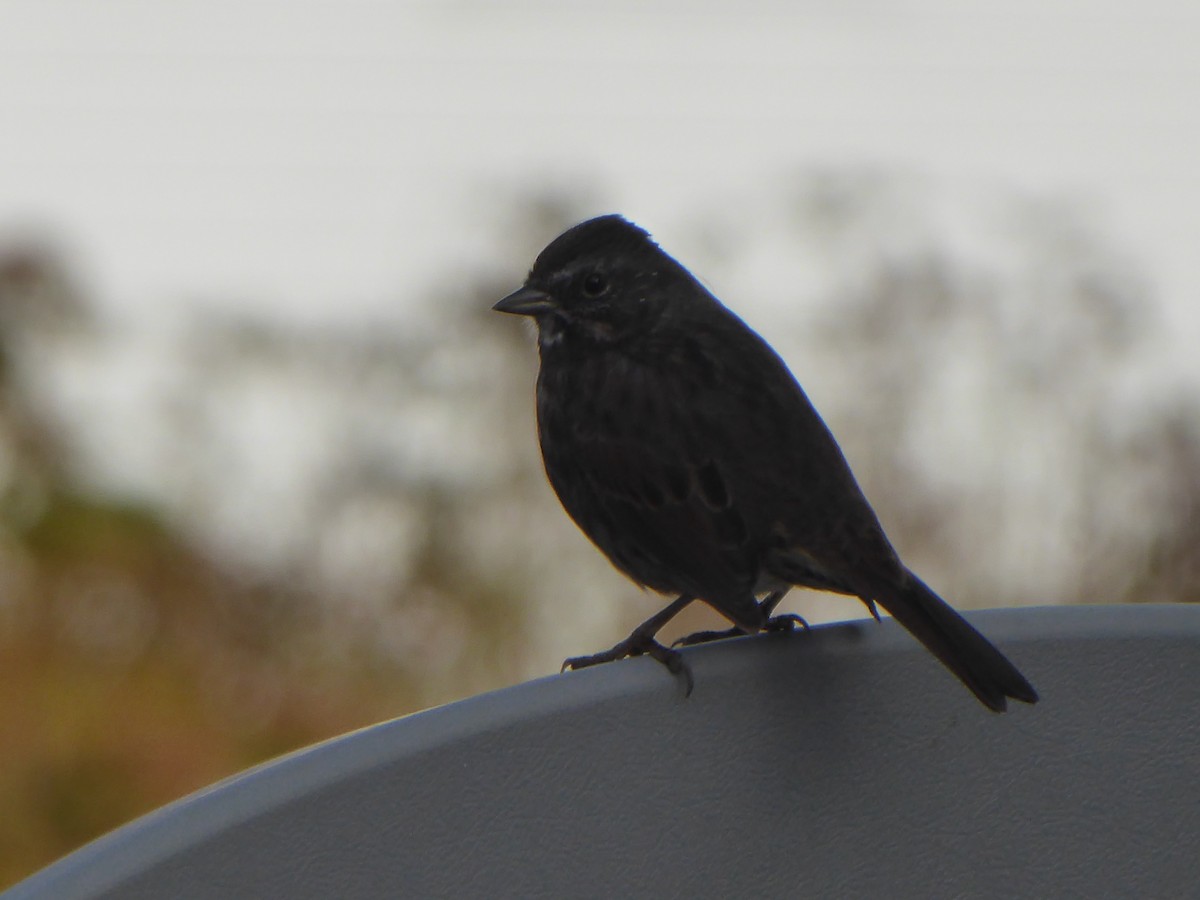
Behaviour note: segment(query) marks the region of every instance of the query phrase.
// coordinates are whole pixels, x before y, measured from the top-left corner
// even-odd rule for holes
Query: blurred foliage
[[[537,358],[527,331],[489,312],[548,238],[587,213],[569,198],[547,196],[514,209],[498,255],[518,262],[503,274],[460,270],[400,325],[315,329],[275,322],[198,318],[172,337],[142,385],[147,425],[131,429],[93,388],[133,354],[131,335],[106,331],[51,246],[0,246],[0,706],[6,713],[0,744],[0,884],[13,881],[121,822],[271,756],[379,720],[553,670],[561,658],[614,642],[650,608],[571,527],[544,482],[534,434],[532,389]],[[1140,384],[1131,374],[1153,345],[1153,303],[1135,268],[1071,211],[1014,202],[984,255],[955,244],[928,221],[921,195],[886,179],[819,173],[801,180],[786,201],[797,262],[823,275],[804,289],[817,313],[803,322],[790,295],[773,338],[825,413],[904,556],[960,606],[1055,602],[1195,601],[1200,580],[1200,408],[1193,393]],[[697,236],[712,269],[726,275],[748,252],[710,228]],[[131,458],[124,478],[103,474]]]

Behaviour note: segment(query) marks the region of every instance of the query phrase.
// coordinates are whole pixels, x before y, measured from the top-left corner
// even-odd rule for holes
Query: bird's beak
[[[558,305],[552,296],[540,290],[526,286],[515,291],[494,304],[493,310],[516,315],[535,316],[556,309]]]

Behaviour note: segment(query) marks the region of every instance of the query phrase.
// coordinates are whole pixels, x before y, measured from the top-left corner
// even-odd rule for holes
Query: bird
[[[682,678],[690,695],[694,678],[678,650],[659,643],[657,633],[675,614],[699,599],[733,623],[728,632],[701,632],[682,643],[808,625],[796,615],[774,616],[774,609],[794,585],[858,597],[877,620],[881,606],[936,657],[990,710],[1004,712],[1010,699],[1032,704],[1039,699],[1034,687],[1000,651],[903,564],[861,489],[838,443],[787,366],[771,346],[638,226],[614,213],[593,218],[569,228],[540,251],[522,286],[493,305],[494,310],[534,320],[540,361],[536,384],[537,428],[546,476],[566,512],[615,567],[638,585],[676,598],[608,651],[566,660],[563,669],[576,669],[633,656],[650,655]]]

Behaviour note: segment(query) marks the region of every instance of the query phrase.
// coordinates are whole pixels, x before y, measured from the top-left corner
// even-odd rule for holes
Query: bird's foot
[[[697,632],[680,638],[672,643],[672,647],[695,645],[733,637],[746,636],[747,632],[739,628],[735,627],[727,630]],[[805,631],[810,630],[809,624],[801,616],[794,614],[783,614],[769,618],[764,624],[760,630],[773,633],[782,632],[792,632],[799,626]]]
[[[564,661],[561,671],[574,670],[635,656],[646,655],[660,662],[674,675],[682,679],[685,690],[685,697],[691,695],[694,685],[694,680],[690,669],[680,652],[662,645],[651,636],[642,635],[635,631],[630,637],[620,642],[608,650],[587,656],[573,657]]]
[[[724,630],[712,630],[696,632],[679,638],[672,642],[672,647],[689,646],[711,642],[739,636],[746,636],[746,632],[739,628],[736,627]]]
[[[788,633],[795,631],[798,627],[807,632],[811,630],[809,623],[802,617],[797,614],[782,614],[771,617],[764,626],[763,630],[768,632],[777,633],[783,632]]]

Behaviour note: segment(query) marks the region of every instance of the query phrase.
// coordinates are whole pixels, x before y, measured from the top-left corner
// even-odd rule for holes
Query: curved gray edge
[[[141,871],[235,825],[362,773],[452,744],[461,739],[569,710],[646,694],[682,702],[681,692],[657,662],[641,658],[538,679],[368,727],[289,754],[220,782],[151,813],[100,838],[3,893],[3,900],[95,898]],[[1013,658],[1042,693],[1043,703],[1053,702],[1054,672],[1023,663],[1024,649],[1047,643],[1193,637],[1200,647],[1200,607],[1179,605],[1043,607],[969,612],[966,617]],[[924,651],[894,622],[861,620],[814,627],[807,635],[762,635],[685,649],[696,678],[695,696],[704,694],[706,680],[726,678],[753,664],[763,643],[804,639],[803,646],[825,657],[864,657],[924,655]],[[957,703],[956,714],[990,715],[947,675],[948,690],[927,702]],[[1026,708],[1016,703],[1007,715],[1021,715]]]

